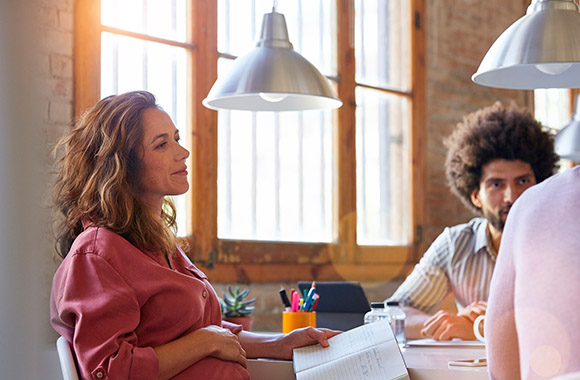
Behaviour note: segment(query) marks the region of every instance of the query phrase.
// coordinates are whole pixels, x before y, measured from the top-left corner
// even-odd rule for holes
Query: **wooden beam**
[[[191,95],[192,132],[191,169],[192,174],[191,181],[191,215],[190,224],[194,239],[194,248],[192,252],[199,260],[208,260],[211,251],[215,255],[217,239],[217,112],[206,108],[202,105],[202,101],[207,95],[211,87],[217,78],[217,0],[196,0],[191,3],[191,12],[193,19],[191,27],[192,42],[199,48],[192,53],[192,59],[191,63],[193,72],[190,91]]]
[[[426,143],[425,136],[427,135],[426,120],[426,23],[425,0],[413,0],[410,15],[412,19],[410,23],[412,62],[411,78],[413,97],[411,111],[412,120],[410,133],[411,147],[411,161],[410,165],[412,182],[410,187],[411,231],[410,239],[415,251],[415,259],[419,259],[426,248],[426,242],[423,241],[422,232],[425,221],[425,204],[426,150]]]
[[[100,20],[101,10],[101,0],[77,0],[75,3],[75,22],[74,45],[74,108],[75,116],[79,116],[87,109],[93,106],[100,99],[101,45],[101,24]]]
[[[305,265],[273,265],[226,264],[217,266],[210,270],[206,268],[202,269],[212,283],[276,283],[293,282],[301,280],[308,281],[335,281],[339,280],[369,282],[386,282],[403,278],[409,273],[414,265],[408,264],[382,264],[362,265],[340,264]]]
[[[354,33],[354,0],[337,0],[337,54],[338,88],[338,97],[344,102],[337,112],[337,122],[334,127],[335,167],[336,178],[334,194],[336,204],[335,208],[334,225],[336,229],[335,234],[340,249],[336,250],[336,262],[353,263],[356,259],[355,255],[356,237],[356,146],[355,137],[356,127],[355,68]]]

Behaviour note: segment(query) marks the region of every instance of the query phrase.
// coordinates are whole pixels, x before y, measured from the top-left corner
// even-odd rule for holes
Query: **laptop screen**
[[[329,328],[344,331],[354,328],[363,324],[365,313],[371,310],[364,291],[359,282],[353,281],[328,281],[330,282],[316,281],[316,291],[319,295],[319,299],[316,307],[317,323],[317,327]],[[298,282],[298,288],[301,294],[310,289],[312,282],[304,281]]]

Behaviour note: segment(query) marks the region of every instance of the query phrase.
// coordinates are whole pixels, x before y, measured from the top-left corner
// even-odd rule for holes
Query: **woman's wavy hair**
[[[162,109],[157,105],[154,95],[145,91],[136,91],[118,95],[112,95],[101,100],[81,116],[72,130],[60,140],[55,150],[55,155],[62,157],[56,160],[56,176],[53,192],[54,207],[59,211],[60,219],[56,226],[56,248],[60,256],[65,257],[70,249],[73,241],[83,230],[83,221],[88,221],[91,225],[106,228],[122,236],[139,249],[171,255],[176,253],[176,240],[175,236],[176,224],[175,207],[169,198],[165,199],[161,215],[156,215],[141,201],[139,195],[140,181],[143,175],[142,116],[145,110],[152,108]]]
[[[473,191],[479,189],[483,166],[495,159],[520,160],[529,163],[534,173],[537,184],[550,176],[557,170],[558,156],[554,152],[553,136],[541,126],[526,109],[520,108],[513,102],[506,105],[497,102],[491,106],[481,109],[466,116],[449,137],[445,139],[444,143],[448,150],[445,166],[448,184],[454,192],[468,208],[480,214],[480,209],[473,205],[470,195]]]

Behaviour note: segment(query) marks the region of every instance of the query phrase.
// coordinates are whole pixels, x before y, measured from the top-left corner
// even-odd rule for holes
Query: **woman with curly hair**
[[[222,321],[218,298],[206,276],[190,262],[177,244],[175,234],[175,208],[166,196],[182,194],[188,190],[186,159],[190,153],[179,144],[179,133],[170,118],[157,104],[154,96],[144,90],[105,97],[82,116],[74,128],[59,144],[62,149],[54,191],[54,202],[62,217],[58,233],[58,251],[64,258],[54,277],[51,296],[51,322],[55,330],[66,338],[74,350],[82,378],[111,379],[248,379],[246,357],[292,358],[292,348],[318,343],[328,346],[327,339],[337,333],[331,330],[308,328],[282,335],[266,336],[242,331],[241,326]]]
[[[491,279],[500,245],[503,228],[510,209],[518,197],[528,188],[552,175],[556,167],[557,157],[554,151],[552,136],[535,120],[529,112],[512,104],[504,105],[499,102],[466,116],[448,138],[444,142],[448,149],[446,164],[446,174],[450,187],[468,208],[481,215],[464,224],[446,228],[433,243],[411,273],[390,299],[404,304],[407,314],[406,333],[409,338],[430,337],[437,340],[449,340],[455,338],[474,340],[473,321],[479,315],[485,313]],[[441,302],[451,292],[454,296],[458,310],[457,314],[441,310],[437,311]]]

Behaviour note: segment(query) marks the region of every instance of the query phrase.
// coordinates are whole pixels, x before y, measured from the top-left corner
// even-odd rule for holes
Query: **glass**
[[[181,42],[186,42],[186,16],[187,7],[186,0],[101,0],[101,21],[103,25],[109,26],[128,31]]]
[[[410,91],[410,78],[411,60],[409,23],[410,17],[410,8],[408,0],[355,0],[355,44],[356,66],[356,81],[359,83],[405,91]]]
[[[356,91],[357,108],[356,113],[357,205],[357,242],[361,245],[383,245],[408,244],[408,232],[409,192],[408,188],[410,168],[408,154],[409,150],[409,103],[408,98],[359,87]]]
[[[241,111],[219,111],[218,124],[218,237],[225,238],[294,241],[332,241],[332,154],[331,111],[314,111],[283,113],[256,113]]]
[[[536,119],[545,126],[556,129],[561,129],[569,123],[572,116],[570,113],[570,89],[538,89],[534,91],[534,115]]]

